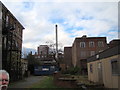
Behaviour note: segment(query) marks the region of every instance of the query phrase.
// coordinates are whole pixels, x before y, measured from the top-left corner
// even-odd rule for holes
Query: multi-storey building
[[[81,74],[86,73],[87,73],[87,58],[93,55],[106,49],[107,47],[106,37],[88,37],[85,35],[83,35],[83,36],[79,38],[75,38],[72,48],[72,63],[74,67],[76,66],[80,67],[80,70]]]
[[[13,15],[2,3],[1,1],[0,4],[2,8],[1,12],[0,10],[0,15],[2,22],[2,69],[4,69],[8,71],[10,75],[11,81],[15,81],[16,80],[21,79],[22,70],[21,63],[22,43],[22,35],[24,27],[21,24]]]
[[[48,58],[49,51],[49,47],[46,45],[41,45],[37,48],[37,52],[35,56],[37,58],[43,59]]]

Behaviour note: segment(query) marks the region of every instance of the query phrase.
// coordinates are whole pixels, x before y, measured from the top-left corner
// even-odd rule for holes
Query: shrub
[[[78,67],[73,67],[71,68],[70,68],[62,73],[65,74],[69,74],[74,75],[79,74],[80,70],[80,68]]]

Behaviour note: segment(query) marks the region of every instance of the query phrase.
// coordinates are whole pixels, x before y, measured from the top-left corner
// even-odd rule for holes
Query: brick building
[[[93,55],[106,49],[107,47],[106,37],[88,37],[85,35],[83,35],[83,36],[79,38],[75,38],[74,42],[72,46],[72,63],[74,67],[76,66],[80,67],[80,70],[81,74],[87,73],[87,58]]]
[[[11,81],[13,81],[23,78],[21,77],[22,73],[21,61],[22,49],[22,35],[24,27],[21,24],[13,15],[2,3],[1,1],[0,4],[2,8],[2,10],[0,12],[2,23],[2,69],[4,69],[8,71],[10,75]]]
[[[110,49],[111,48],[117,46],[120,42],[120,40],[119,39],[115,39],[111,41],[110,41],[108,45]]]
[[[40,45],[39,47],[38,45],[37,52],[35,55],[35,58],[43,59],[48,58],[49,51],[49,47],[46,45]]]
[[[72,65],[72,47],[64,47],[64,60],[65,66],[66,68],[70,68]]]

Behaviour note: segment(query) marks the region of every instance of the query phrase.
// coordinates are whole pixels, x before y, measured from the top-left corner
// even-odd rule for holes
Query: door
[[[102,67],[102,63],[100,62],[98,62],[98,80],[100,81],[97,81],[101,84],[103,84],[103,78]]]

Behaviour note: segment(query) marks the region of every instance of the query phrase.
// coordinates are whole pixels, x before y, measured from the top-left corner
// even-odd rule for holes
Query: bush
[[[79,74],[80,70],[80,68],[78,67],[72,67],[74,68],[70,68],[64,72],[62,73],[65,74],[69,74],[74,75]]]

